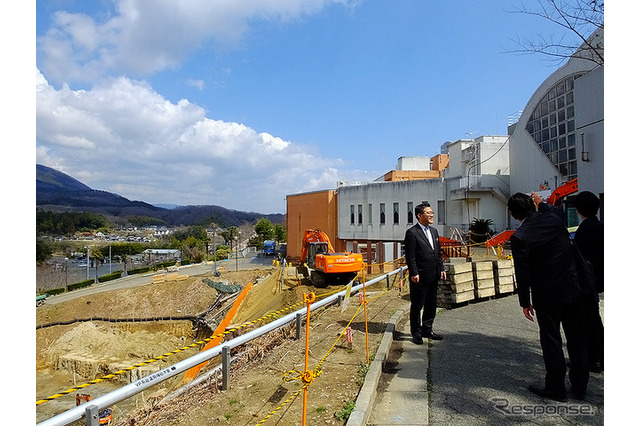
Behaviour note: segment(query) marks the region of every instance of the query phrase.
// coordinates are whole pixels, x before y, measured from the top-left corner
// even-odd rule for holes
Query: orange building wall
[[[439,154],[432,157],[431,158],[431,169],[434,170],[443,170],[449,167],[449,154]]]
[[[384,181],[393,181],[391,182],[401,181],[425,179],[441,178],[443,175],[443,170],[447,168],[449,164],[449,158],[448,154],[439,154],[431,158],[431,170],[394,170],[387,172],[384,176]]]
[[[437,170],[441,171],[448,167],[449,165],[449,155],[447,154],[439,154],[431,158],[432,166],[431,165],[432,170]]]
[[[306,229],[320,229],[327,234],[335,250],[338,252],[345,250],[346,243],[337,239],[337,232],[338,228],[337,219],[337,194],[335,190],[328,190],[287,196],[287,212],[286,216],[287,234],[287,259],[294,263],[299,260],[302,247],[302,241]]]
[[[442,172],[437,170],[420,171],[412,170],[394,170],[386,173],[384,176],[384,181],[390,181],[394,182],[399,181],[415,180],[424,179],[429,179],[442,177]]]

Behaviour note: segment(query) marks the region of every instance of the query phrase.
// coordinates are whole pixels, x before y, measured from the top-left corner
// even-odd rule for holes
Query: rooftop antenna
[[[469,137],[471,139],[475,139],[475,135],[479,133],[478,131],[471,131],[469,132],[465,132],[465,135]]]
[[[523,111],[521,110],[519,111],[518,111],[509,115],[508,116],[508,126],[509,126],[518,122],[521,116]]]

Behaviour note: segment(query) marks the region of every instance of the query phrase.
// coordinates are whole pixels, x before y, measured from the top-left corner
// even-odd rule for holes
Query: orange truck
[[[362,254],[356,253],[336,253],[326,233],[319,229],[307,229],[302,242],[302,247],[300,260],[303,276],[310,278],[313,285],[317,287],[324,287],[335,284],[346,284],[358,275],[357,274],[364,266]]]

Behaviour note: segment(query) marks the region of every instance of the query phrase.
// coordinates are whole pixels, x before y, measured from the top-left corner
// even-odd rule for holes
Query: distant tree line
[[[36,235],[71,235],[77,232],[94,230],[108,227],[109,223],[105,216],[99,214],[83,212],[64,212],[36,211]]]
[[[152,243],[121,242],[105,243],[91,249],[91,258],[97,263],[104,263],[110,252],[112,258],[119,257],[125,261],[130,256],[142,253],[146,248],[167,249],[177,249],[181,251],[183,261],[198,263],[209,258],[214,245],[204,225],[195,225],[178,229],[170,235]],[[44,211],[38,211],[36,215],[36,227],[37,231],[36,246],[36,263],[42,263],[49,259],[54,253],[61,253],[68,257],[79,248],[76,243],[70,241],[52,242],[40,238],[46,235],[72,235],[77,232],[94,232],[101,229],[107,234],[112,226],[104,215],[92,213],[68,212],[59,213]],[[255,235],[249,238],[248,245],[261,249],[265,240],[274,240],[278,242],[285,242],[287,237],[283,224],[273,224],[268,218],[260,218],[254,226]],[[215,252],[212,256],[219,260],[226,258],[232,249],[233,240],[241,235],[237,226],[231,226],[219,231],[218,235],[224,239],[224,245],[215,245]],[[136,216],[128,218],[128,222],[140,226],[159,225],[158,219]],[[219,228],[215,223],[209,223],[211,227]]]

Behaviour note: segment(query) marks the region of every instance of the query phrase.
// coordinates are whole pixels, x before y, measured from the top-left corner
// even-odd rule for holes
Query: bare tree
[[[535,38],[518,36],[514,41],[520,48],[513,51],[514,53],[531,54],[542,54],[560,62],[570,57],[575,56],[592,61],[598,65],[604,65],[604,46],[603,31],[596,35],[596,30],[604,28],[604,0],[538,0],[537,8],[533,9],[523,4],[510,13],[521,13],[542,18],[559,26],[565,30],[558,39],[552,35],[538,34]]]

